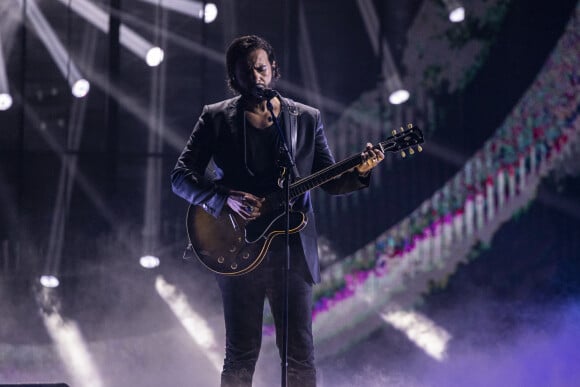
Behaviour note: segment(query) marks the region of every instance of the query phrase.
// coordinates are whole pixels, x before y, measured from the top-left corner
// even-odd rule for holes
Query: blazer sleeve
[[[228,194],[228,189],[218,184],[206,175],[206,170],[214,152],[217,135],[217,128],[215,128],[213,116],[208,106],[204,106],[202,113],[195,126],[171,174],[171,183],[173,192],[193,205],[201,205],[207,212],[216,217],[218,216],[226,201]]]

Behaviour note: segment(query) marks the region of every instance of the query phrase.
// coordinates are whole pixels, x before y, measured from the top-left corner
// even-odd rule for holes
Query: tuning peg
[[[402,158],[406,158],[406,154],[405,151],[401,151],[401,156]]]
[[[414,152],[413,148],[409,148],[409,153],[410,155],[414,155],[415,152]]]
[[[404,132],[404,128],[402,127],[400,127],[400,131],[401,133]]]
[[[397,131],[396,130],[392,130],[392,132],[391,132],[393,136],[397,134]]]
[[[423,150],[423,149],[419,144],[417,147],[418,152],[422,152]]]
[[[408,123],[407,126],[408,129],[414,128],[413,127],[412,123]]]

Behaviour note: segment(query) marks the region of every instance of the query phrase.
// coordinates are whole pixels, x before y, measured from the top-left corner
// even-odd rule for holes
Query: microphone
[[[254,92],[255,96],[261,99],[264,99],[269,100],[273,98],[279,94],[276,90],[267,88],[261,85],[257,85],[259,86],[256,86]]]

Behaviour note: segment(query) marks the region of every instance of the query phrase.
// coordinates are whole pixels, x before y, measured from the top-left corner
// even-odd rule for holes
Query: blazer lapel
[[[296,153],[297,139],[297,119],[298,113],[296,107],[294,103],[291,99],[285,98],[281,98],[282,102],[282,110],[284,122],[284,131],[286,142],[289,147],[291,157],[293,160]],[[294,165],[293,172],[295,180],[299,178],[299,174],[296,165]]]

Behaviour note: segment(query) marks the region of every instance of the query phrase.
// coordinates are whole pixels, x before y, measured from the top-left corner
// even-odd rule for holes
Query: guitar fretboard
[[[350,157],[321,170],[305,178],[298,180],[290,185],[290,198],[293,199],[337,177],[360,164],[364,161],[362,154],[357,154]],[[421,143],[423,142],[423,137],[421,131],[416,127],[410,126],[409,128],[393,135],[373,148],[380,149],[383,153],[390,152],[395,153],[399,151]]]
[[[359,154],[334,164],[298,181],[294,182],[290,187],[290,197],[293,199],[333,179],[360,164],[363,160],[361,155]]]

